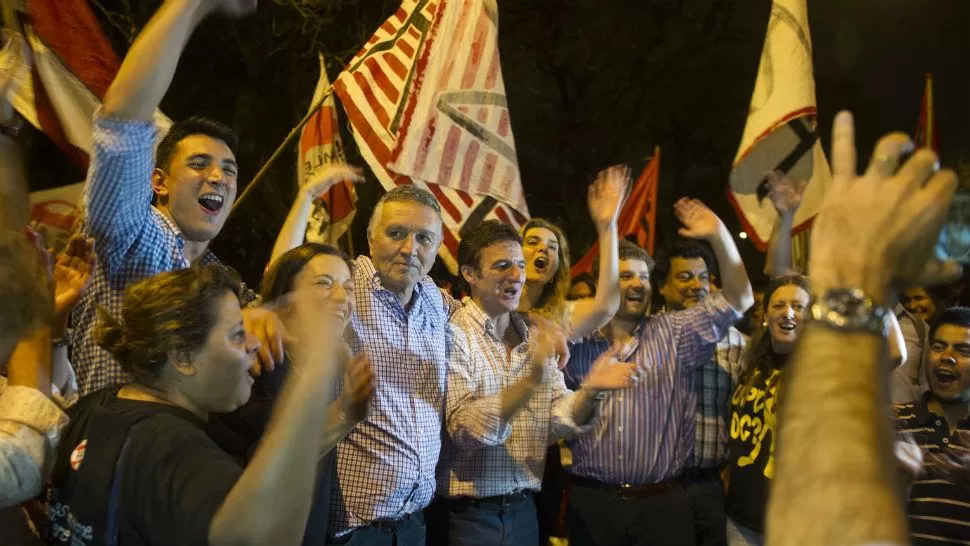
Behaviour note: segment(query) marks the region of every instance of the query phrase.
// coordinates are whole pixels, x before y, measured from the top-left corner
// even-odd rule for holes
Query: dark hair
[[[329,255],[338,257],[345,262],[352,273],[354,266],[348,255],[336,247],[327,244],[313,243],[305,243],[288,251],[275,260],[269,267],[263,278],[260,291],[264,301],[271,302],[291,292],[296,278],[306,265],[315,257],[319,255]]]
[[[238,153],[239,139],[235,132],[228,126],[220,122],[204,117],[194,116],[185,120],[174,123],[159,144],[156,153],[156,168],[168,169],[175,155],[179,143],[186,138],[193,135],[204,135],[224,142],[230,149],[234,156]]]
[[[191,354],[202,348],[218,318],[218,300],[228,293],[241,297],[241,282],[236,272],[222,265],[211,264],[162,273],[129,286],[125,292],[120,318],[113,317],[102,308],[98,309],[99,321],[94,330],[94,338],[99,345],[112,354],[125,370],[143,384],[152,385],[162,374],[170,352]]]
[[[367,232],[370,234],[375,220],[377,211],[387,202],[409,202],[423,205],[434,210],[439,217],[441,216],[441,208],[439,203],[432,193],[417,186],[412,184],[404,184],[398,186],[383,194],[373,208],[371,216],[368,222]]]
[[[23,335],[51,321],[53,314],[53,298],[49,287],[47,266],[36,248],[25,237],[23,233],[15,231],[5,231],[0,234],[0,301],[0,338],[20,339]]]
[[[462,236],[457,252],[460,283],[470,291],[470,287],[461,272],[462,267],[468,266],[477,272],[481,266],[480,262],[482,250],[495,243],[510,241],[522,245],[522,239],[513,227],[497,220],[486,220],[468,229]]]
[[[651,275],[652,284],[658,287],[664,284],[670,271],[672,259],[676,257],[684,259],[702,258],[712,278],[718,276],[717,264],[713,254],[708,244],[697,240],[678,238],[669,245],[665,247],[658,257]]]
[[[929,332],[929,339],[932,340],[937,330],[944,325],[952,325],[961,327],[970,328],[970,308],[966,307],[951,307],[941,312],[931,324]]]
[[[744,369],[738,384],[744,385],[745,393],[752,387],[755,379],[759,376],[767,378],[771,373],[777,360],[778,356],[773,350],[770,333],[765,325],[761,325],[755,332],[746,351]],[[786,275],[772,278],[769,282],[762,306],[766,312],[773,294],[780,288],[786,286],[797,286],[811,294],[809,281],[807,277],[800,275]]]
[[[555,324],[562,324],[566,314],[566,298],[571,287],[570,270],[570,254],[568,242],[564,233],[561,228],[549,221],[542,218],[532,218],[521,229],[523,240],[529,230],[535,228],[542,228],[551,231],[556,237],[559,244],[558,255],[559,262],[557,271],[552,280],[544,287],[535,305],[534,311],[541,315],[551,319]]]
[[[652,272],[655,266],[655,262],[646,250],[634,243],[625,239],[620,239],[618,246],[618,260],[637,260],[642,261],[647,265],[648,271]],[[599,260],[594,260],[592,268],[592,281],[591,286],[595,286],[598,281],[599,273]]]

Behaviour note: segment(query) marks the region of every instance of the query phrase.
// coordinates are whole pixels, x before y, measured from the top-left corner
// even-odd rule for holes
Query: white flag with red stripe
[[[85,0],[27,0],[23,27],[24,39],[20,47],[4,50],[20,56],[17,62],[23,69],[15,84],[9,90],[7,99],[27,121],[42,131],[76,162],[85,166],[91,148],[92,118],[121,64],[99,26],[93,13]],[[156,110],[156,121],[164,133],[172,122]]]
[[[310,118],[301,131],[298,162],[298,180],[301,187],[310,182],[323,171],[326,166],[333,163],[345,163],[344,148],[340,137],[335,102],[332,94],[327,95],[321,104],[321,100],[331,88],[322,54],[319,54],[320,77],[311,102],[311,108],[319,104],[319,108]],[[357,194],[352,182],[344,181],[337,184],[315,202],[307,223],[306,240],[310,242],[334,244],[349,231],[356,213]],[[350,249],[349,243],[345,248]]]
[[[453,274],[457,272],[457,248],[463,226],[475,224],[486,219],[497,219],[519,227],[527,220],[527,209],[524,213],[490,195],[475,194],[452,187],[412,177],[389,168],[400,141],[404,117],[416,99],[415,86],[426,74],[425,51],[431,51],[437,39],[449,40],[448,29],[442,24],[449,18],[440,16],[449,9],[458,9],[463,3],[480,4],[480,0],[465,2],[442,0],[404,0],[400,8],[381,25],[335,81],[334,90],[341,100],[363,157],[384,187],[390,189],[399,185],[412,183],[432,192],[443,206],[444,239],[440,255]],[[464,158],[456,155],[454,165],[464,165]],[[419,126],[415,124],[412,130],[417,131]]]
[[[434,27],[434,39],[424,47],[418,62],[423,71],[412,90],[390,169],[413,179],[435,183],[475,195],[490,196],[528,216],[511,127],[498,46],[498,12],[494,0],[445,0],[441,4]]]
[[[815,89],[812,60],[812,46],[805,0],[774,0],[772,7],[757,78],[741,143],[733,164],[728,195],[753,243],[764,252],[778,216],[768,195],[767,173],[781,171],[793,179],[808,182],[800,207],[795,217],[794,233],[808,229],[832,176],[817,133]]]

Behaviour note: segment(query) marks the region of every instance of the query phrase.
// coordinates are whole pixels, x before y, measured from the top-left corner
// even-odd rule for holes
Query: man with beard
[[[692,508],[697,544],[714,546],[727,543],[724,492],[721,473],[727,462],[731,395],[743,370],[743,353],[748,339],[732,325],[718,342],[713,357],[705,357],[685,387],[692,389],[696,402],[696,411],[684,418],[695,421],[692,455],[687,462],[684,477]],[[665,252],[654,273],[667,312],[676,312],[692,308],[711,292],[711,278],[717,267],[708,248],[699,241],[677,240]]]
[[[754,302],[746,271],[729,231],[712,211],[698,201],[683,199],[675,203],[675,213],[685,227],[679,233],[686,237],[710,242],[722,271],[723,291],[709,295],[709,266],[698,254],[677,262],[682,299],[693,299],[691,306],[652,317],[645,317],[651,296],[651,259],[644,250],[631,243],[619,244],[620,309],[607,326],[574,346],[565,371],[568,384],[579,384],[593,361],[613,346],[620,360],[635,363],[640,377],[634,388],[619,392],[601,404],[601,418],[591,434],[570,442],[573,459],[568,521],[570,544],[604,546],[654,543],[674,545],[694,544],[693,514],[682,475],[694,442],[693,417],[696,407],[690,381],[698,366],[711,359],[717,342]]]
[[[492,220],[478,224],[463,236],[458,251],[459,270],[472,295],[451,318],[453,341],[450,348],[445,417],[446,432],[438,472],[437,522],[430,526],[438,535],[435,543],[456,546],[478,544],[501,545],[538,544],[539,532],[533,494],[540,489],[547,447],[553,439],[583,433],[607,391],[625,388],[633,384],[633,366],[617,363],[610,352],[597,359],[581,388],[571,393],[566,387],[556,365],[554,340],[543,325],[530,331],[524,316],[516,311],[525,281],[525,264],[520,236],[511,226]]]
[[[120,313],[125,287],[135,282],[166,271],[219,262],[207,248],[225,224],[237,192],[237,136],[230,128],[212,120],[195,117],[173,125],[155,152],[156,126],[152,117],[171,82],[181,53],[194,29],[208,16],[218,12],[236,16],[255,11],[257,0],[166,0],[131,47],[93,122],[91,162],[85,194],[85,232],[96,240],[97,268],[93,284],[74,311],[70,341],[81,395],[132,379],[113,358],[96,344],[92,336],[98,306],[115,316]],[[283,358],[281,323],[274,313],[259,309],[246,309],[244,316],[247,330],[261,340],[260,365],[270,369]],[[255,301],[256,295],[247,289],[243,303]]]
[[[943,311],[930,330],[925,373],[930,390],[913,402],[894,406],[898,433],[903,441],[914,442],[922,449],[925,458],[944,458],[965,459],[970,449],[970,346],[970,308],[957,308]],[[911,485],[908,496],[907,508],[912,544],[968,543],[970,536],[970,489],[952,482],[945,472],[946,465],[927,464]]]

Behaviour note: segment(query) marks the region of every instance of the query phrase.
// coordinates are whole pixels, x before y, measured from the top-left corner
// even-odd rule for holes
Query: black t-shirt
[[[729,480],[726,501],[726,512],[731,518],[752,529],[762,532],[770,482],[774,475],[774,455],[777,425],[777,393],[781,370],[776,366],[767,376],[754,369],[751,383],[739,385],[732,396],[731,424],[729,446]]]
[[[71,421],[63,435],[47,495],[47,509],[51,524],[47,544],[104,545],[115,532],[120,545],[207,545],[210,522],[243,471],[239,461],[220,449],[205,433],[205,423],[189,411],[167,404],[117,398],[118,386],[90,394],[68,411]]]

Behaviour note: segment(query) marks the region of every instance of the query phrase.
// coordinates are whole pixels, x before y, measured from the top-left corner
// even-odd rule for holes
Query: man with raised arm
[[[900,167],[902,154],[914,151],[913,143],[905,134],[891,134],[878,142],[866,173],[857,176],[853,118],[847,111],[837,115],[833,128],[832,153],[833,181],[814,224],[809,269],[815,296],[812,312],[814,321],[807,325],[787,371],[789,375],[780,415],[776,473],[769,501],[766,530],[768,545],[905,544],[909,533],[898,487],[891,440],[886,373],[887,348],[883,317],[891,313],[900,292],[905,287],[950,280],[960,273],[956,263],[935,260],[933,249],[957,185],[953,171],[937,171],[938,158],[931,150],[918,150]]]
[[[677,285],[698,300],[689,308],[644,318],[650,295],[650,256],[634,245],[621,245],[619,265],[622,308],[608,325],[574,346],[565,371],[568,385],[578,385],[587,378],[592,363],[614,345],[619,345],[619,359],[636,364],[640,378],[633,388],[616,393],[601,404],[601,419],[590,434],[569,442],[573,453],[572,482],[568,520],[570,545],[621,546],[636,544],[695,545],[692,507],[685,488],[684,472],[693,450],[696,400],[692,382],[702,364],[711,361],[717,342],[753,303],[753,293],[742,261],[731,235],[719,218],[701,202],[686,198],[675,203],[675,213],[684,226],[680,231],[681,236],[709,241],[720,267],[723,290],[709,295],[697,287],[710,275],[703,259],[692,260]]]
[[[81,395],[131,379],[115,360],[92,340],[92,331],[99,305],[112,314],[119,313],[125,288],[133,282],[164,272],[219,261],[207,248],[228,217],[237,192],[237,136],[223,124],[197,116],[173,125],[155,152],[154,145],[158,131],[152,117],[171,82],[180,56],[191,34],[203,19],[216,12],[237,16],[256,10],[256,0],[166,0],[133,43],[94,120],[91,161],[85,193],[85,231],[96,240],[98,259],[94,283],[74,311],[70,338]],[[275,314],[259,309],[245,310],[246,328],[262,342],[259,357],[262,366],[270,368],[283,357],[281,324]],[[247,290],[246,304],[256,299],[255,294]]]

